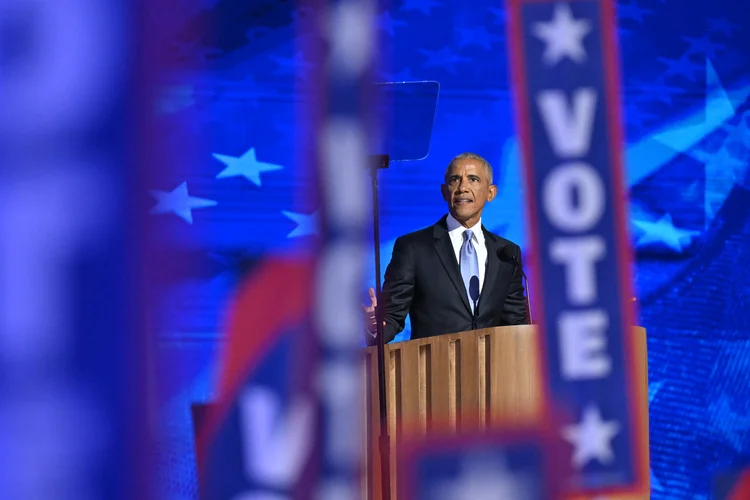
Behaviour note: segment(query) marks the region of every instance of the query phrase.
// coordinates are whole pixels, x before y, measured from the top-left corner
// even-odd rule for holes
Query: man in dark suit
[[[529,322],[527,304],[522,280],[520,248],[515,244],[486,230],[481,223],[481,215],[485,203],[494,200],[498,189],[492,182],[492,169],[488,162],[480,156],[472,153],[463,153],[454,158],[447,167],[442,193],[450,212],[434,225],[399,237],[395,242],[391,261],[386,271],[381,299],[383,311],[385,341],[389,342],[403,329],[407,313],[411,318],[412,339],[450,333],[506,325],[525,324]],[[371,305],[363,306],[368,324],[368,343],[374,342],[376,297],[372,287],[370,293]]]

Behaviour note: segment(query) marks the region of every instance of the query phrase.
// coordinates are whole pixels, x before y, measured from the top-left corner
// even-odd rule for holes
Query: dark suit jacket
[[[410,315],[412,333],[410,338],[420,338],[437,335],[471,330],[474,325],[476,329],[528,323],[528,314],[521,272],[521,251],[517,245],[482,228],[488,252],[484,281],[477,307],[478,318],[474,324],[469,301],[454,250],[452,246],[444,216],[439,222],[432,226],[400,237],[395,242],[391,261],[386,271],[381,302],[386,325],[384,330],[386,342],[390,342],[404,327],[406,316]],[[516,255],[518,265],[500,260],[496,251],[509,245],[510,255]]]

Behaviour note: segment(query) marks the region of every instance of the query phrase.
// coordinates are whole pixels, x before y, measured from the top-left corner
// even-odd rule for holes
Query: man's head
[[[471,227],[479,221],[485,203],[493,200],[497,193],[497,187],[492,184],[493,176],[492,169],[488,162],[480,156],[472,153],[462,153],[451,160],[446,171],[444,182],[441,187],[443,196],[448,205],[450,214],[459,222],[466,227]]]

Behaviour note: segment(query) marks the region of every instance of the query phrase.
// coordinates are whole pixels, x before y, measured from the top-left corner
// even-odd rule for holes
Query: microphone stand
[[[524,284],[526,295],[526,302],[529,319],[529,324],[533,324],[533,319],[530,304],[530,297],[528,289],[528,279],[523,271],[522,271],[524,279]]]
[[[530,298],[528,286],[528,278],[516,256],[505,252],[503,247],[497,251],[498,258],[502,261],[512,263],[520,272],[522,276],[522,281],[526,298],[526,307],[529,320],[529,324],[533,324],[533,321],[530,303]]]
[[[518,261],[514,257],[514,262],[519,269],[521,273],[523,279],[524,289],[526,297],[526,304],[527,312],[529,320],[529,324],[533,324],[533,321],[530,304],[530,297],[528,289],[528,278],[523,270],[522,266],[519,265]]]
[[[390,441],[387,424],[387,412],[384,339],[383,317],[381,307],[381,268],[378,187],[378,173],[380,169],[388,168],[391,158],[387,155],[371,155],[369,165],[372,190],[373,216],[373,226],[375,269],[376,284],[375,289],[378,304],[375,309],[376,330],[377,334],[376,344],[378,363],[377,368],[378,372],[380,427],[379,445],[380,453],[381,485],[381,500],[390,500]]]

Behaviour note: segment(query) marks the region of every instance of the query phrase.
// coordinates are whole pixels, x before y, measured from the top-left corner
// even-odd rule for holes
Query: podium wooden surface
[[[500,424],[532,424],[540,418],[541,386],[537,364],[541,362],[536,343],[537,328],[532,325],[518,325],[444,335],[389,344],[385,345],[386,385],[388,408],[388,425],[391,444],[391,499],[397,499],[397,442],[405,436],[423,436],[432,430],[448,433],[480,430]],[[363,499],[380,500],[379,402],[376,347],[370,347],[365,350],[364,370],[366,430],[365,435],[365,457],[363,463]],[[639,396],[644,402],[639,419],[646,439],[644,451],[648,452],[648,378],[645,328],[633,327],[632,332],[636,340],[635,364],[638,377]],[[649,478],[648,461],[644,461],[644,477]],[[649,498],[647,488],[642,498]]]

